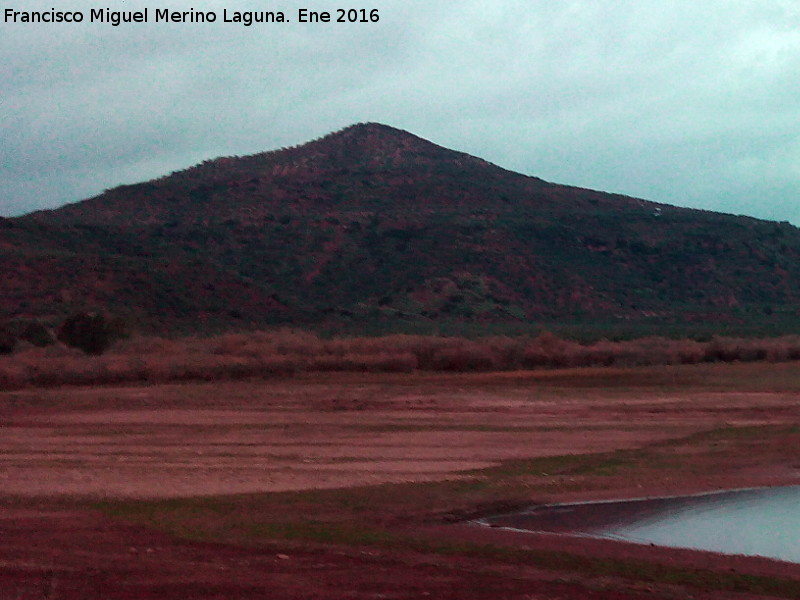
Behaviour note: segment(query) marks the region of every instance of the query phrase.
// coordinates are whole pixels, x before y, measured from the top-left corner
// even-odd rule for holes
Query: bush
[[[469,344],[465,343],[454,347],[444,348],[435,353],[432,360],[431,369],[439,371],[466,372],[471,371],[490,371],[499,367],[497,358],[491,349],[477,344]]]
[[[7,327],[3,325],[0,325],[0,354],[9,354],[13,352],[16,345],[17,339]]]
[[[71,316],[65,320],[58,332],[58,339],[65,344],[79,349],[88,354],[97,355],[104,353],[118,338],[122,337],[123,332],[118,322],[110,319],[101,314],[91,314],[83,312]]]
[[[81,312],[66,320],[59,331],[59,338],[66,343],[41,348],[18,338],[21,328],[0,327],[0,336],[5,331],[6,348],[13,348],[13,355],[0,360],[0,389],[14,389],[32,385],[81,385],[143,381],[154,383],[189,380],[214,381],[329,371],[409,373],[415,371],[480,372],[523,368],[628,367],[651,365],[690,364],[717,361],[800,360],[800,335],[765,340],[717,337],[705,342],[652,337],[625,341],[600,340],[592,344],[580,344],[546,332],[533,339],[496,337],[469,339],[453,337],[403,335],[324,339],[312,333],[287,329],[272,331],[230,334],[210,338],[194,337],[172,339],[136,337],[115,344],[112,350],[98,357],[119,336],[110,319]]]
[[[52,345],[56,342],[49,330],[43,325],[37,321],[33,321],[25,326],[19,336],[19,339],[26,341],[38,347],[44,347]]]

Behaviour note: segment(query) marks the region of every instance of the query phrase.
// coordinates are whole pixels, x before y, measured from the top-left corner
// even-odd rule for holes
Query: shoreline
[[[473,522],[518,507],[562,505],[604,507],[725,494],[735,490],[798,485],[800,434],[800,370],[765,364],[754,381],[752,365],[671,369],[654,378],[654,370],[560,373],[558,378],[531,376],[325,376],[268,382],[214,382],[173,385],[51,388],[1,393],[0,488],[0,596],[25,598],[57,579],[60,600],[87,598],[175,600],[187,597],[293,600],[300,597],[365,600],[381,593],[399,598],[442,597],[477,600],[565,597],[581,600],[635,600],[690,596],[704,600],[800,597],[800,564],[562,534],[522,532],[477,525]]]

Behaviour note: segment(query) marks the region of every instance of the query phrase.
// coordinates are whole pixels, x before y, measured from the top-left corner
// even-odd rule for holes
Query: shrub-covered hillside
[[[406,132],[376,124],[360,124],[301,146],[252,156],[215,159],[154,181],[112,189],[95,198],[58,209],[0,222],[0,273],[3,283],[0,317],[58,319],[77,310],[110,310],[151,329],[238,329],[277,323],[325,324],[376,322],[397,330],[423,323],[469,324],[550,322],[776,324],[796,330],[800,300],[800,231],[788,224],[660,205],[643,200],[554,184],[508,171],[477,158],[438,146]]]

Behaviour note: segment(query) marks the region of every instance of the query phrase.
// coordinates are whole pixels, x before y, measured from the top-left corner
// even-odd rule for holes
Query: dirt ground
[[[800,566],[781,562],[552,535],[518,534],[472,525],[467,517],[506,504],[632,497],[754,486],[800,484],[800,366],[786,365],[713,365],[633,370],[592,369],[530,373],[430,375],[323,374],[276,380],[123,387],[33,389],[0,393],[0,599],[154,598],[661,598],[800,597]],[[370,535],[345,541],[280,529],[281,519],[293,523],[377,527],[401,543],[376,542]],[[175,509],[188,498],[199,498],[209,507],[213,498],[247,498],[247,505],[221,517],[218,508]],[[295,505],[261,523],[261,512],[275,512],[275,499]],[[314,489],[334,496],[307,496]]]

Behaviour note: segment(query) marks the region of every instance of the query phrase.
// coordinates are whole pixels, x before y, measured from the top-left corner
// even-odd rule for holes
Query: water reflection
[[[537,531],[568,532],[629,541],[726,553],[764,556],[800,563],[800,486],[794,486],[729,492],[690,497],[563,505],[533,508],[526,512],[486,519],[488,524]]]

